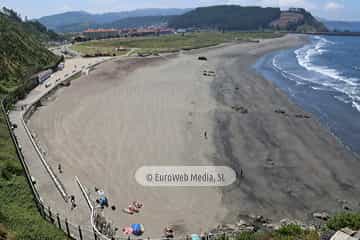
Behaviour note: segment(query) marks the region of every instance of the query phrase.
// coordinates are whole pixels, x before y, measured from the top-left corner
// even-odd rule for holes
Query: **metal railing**
[[[130,238],[130,236],[126,237],[111,237],[105,236],[102,232],[98,230],[96,225],[94,222],[96,211],[94,204],[89,197],[85,187],[82,185],[76,176],[75,179],[80,188],[87,203],[90,209],[91,214],[89,216],[91,225],[91,229],[85,226],[81,226],[70,222],[67,218],[62,216],[55,210],[46,205],[43,201],[37,189],[23,155],[21,148],[13,131],[13,127],[8,115],[10,110],[8,107],[12,105],[16,99],[7,96],[1,100],[1,109],[4,115],[8,130],[12,141],[15,147],[17,156],[24,170],[26,179],[32,193],[37,208],[40,214],[45,220],[54,225],[65,233],[69,238],[79,240],[124,240],[139,239],[139,237]],[[200,238],[203,240],[222,239],[227,240],[236,239],[236,236],[241,232],[218,232],[213,234],[210,233]],[[27,109],[21,117],[22,118],[22,122],[29,137],[35,149],[38,153],[40,158],[43,157],[28,128],[22,116],[32,109],[29,105]],[[50,174],[52,171],[49,172],[50,167],[48,166],[47,170],[58,189],[63,196],[67,196],[65,189],[61,189],[61,183],[56,181],[58,179]],[[171,240],[190,240],[189,235],[178,238],[171,238]],[[164,237],[156,238],[145,237],[144,239],[161,240],[168,239]],[[47,166],[46,161],[41,159],[45,167]],[[37,104],[35,102],[31,105]],[[44,94],[43,97],[48,94]]]
[[[9,110],[5,107],[10,105],[9,101],[7,96],[1,100],[1,107],[11,139],[15,147],[17,156],[22,166],[25,173],[25,177],[32,193],[34,201],[39,212],[42,217],[47,221],[53,224],[61,230],[65,232],[67,236],[73,239],[86,240],[97,240],[101,239],[101,233],[96,231],[95,229],[90,229],[86,227],[74,224],[69,222],[67,218],[62,216],[45,204],[42,199],[33,181],[32,176],[28,167],[25,161],[23,154],[16,137],[13,131],[13,126],[10,121],[8,116]]]

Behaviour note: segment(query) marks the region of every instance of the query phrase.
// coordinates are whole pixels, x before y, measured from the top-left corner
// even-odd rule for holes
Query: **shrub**
[[[13,175],[19,176],[23,174],[23,170],[21,166],[17,162],[11,161],[7,160],[1,170],[1,177],[7,180],[10,180]]]
[[[360,228],[360,213],[341,213],[337,215],[336,215],[330,219],[327,223],[327,227],[331,229],[336,231],[346,227],[350,228],[354,230],[359,230]]]
[[[300,226],[299,226],[295,224],[290,224],[288,225],[282,226],[281,228],[276,231],[276,233],[282,236],[298,236],[302,234],[303,232],[303,231]]]

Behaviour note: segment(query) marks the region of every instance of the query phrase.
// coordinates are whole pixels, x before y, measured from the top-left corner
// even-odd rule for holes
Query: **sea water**
[[[275,52],[267,55],[260,59],[255,65],[255,69],[267,79],[272,81],[281,89],[288,94],[291,100],[318,118],[322,124],[330,130],[343,143],[348,147],[355,152],[360,153],[360,37],[318,36],[310,37],[310,43],[302,47]]]

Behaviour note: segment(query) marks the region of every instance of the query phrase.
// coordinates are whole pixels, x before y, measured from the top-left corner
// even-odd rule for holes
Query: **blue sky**
[[[274,6],[284,8],[293,7],[303,7],[311,11],[314,15],[328,19],[345,20],[360,20],[360,0],[0,0],[0,6],[4,6],[12,8],[19,12],[23,17],[26,16],[33,18],[67,11],[82,10],[88,11],[94,13],[99,13],[113,11],[132,10],[142,8],[190,8],[202,6],[221,4],[257,5],[262,6]]]

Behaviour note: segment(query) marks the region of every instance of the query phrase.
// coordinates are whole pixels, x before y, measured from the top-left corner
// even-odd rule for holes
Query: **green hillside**
[[[311,15],[311,13],[305,11],[303,14],[304,16],[304,22],[302,25],[298,26],[296,30],[299,32],[327,32],[328,30],[326,26]]]
[[[169,26],[176,28],[192,28],[213,29],[228,30],[251,31],[266,29],[273,29],[289,31],[308,32],[322,32],[327,31],[325,25],[317,20],[308,12],[304,9],[295,9],[287,11],[281,11],[277,8],[246,7],[225,5],[227,6],[215,6],[198,8],[182,15],[173,17],[169,21]]]
[[[65,235],[54,226],[43,220],[36,208],[31,191],[28,185],[21,165],[18,159],[7,128],[4,114],[0,111],[0,216],[0,239],[14,239],[21,240],[50,239],[55,240],[62,239],[66,239]],[[2,12],[0,18],[0,101],[7,93],[12,93],[23,85],[26,77],[48,66],[55,64],[59,58],[40,45],[40,39],[43,39],[45,33],[38,33],[37,26],[29,27],[29,24],[21,21],[14,12]]]
[[[166,25],[170,18],[174,17],[172,16],[142,16],[138,17],[133,17],[121,19],[110,23],[98,24],[93,23],[89,22],[78,23],[57,27],[57,31],[66,33],[67,32],[81,32],[87,29],[92,28],[96,29],[99,28],[114,28],[118,29],[127,28],[134,28],[154,26]]]
[[[59,58],[44,48],[41,42],[46,39],[50,39],[53,37],[47,33],[39,23],[33,22],[22,22],[15,13],[10,10],[9,12],[0,12],[0,70],[0,85],[2,92],[8,90],[21,84],[24,78],[30,76],[38,71],[55,64],[59,59]]]
[[[172,18],[169,22],[169,27],[180,28],[187,28],[191,27],[200,28],[206,28],[230,30],[257,30],[261,28],[266,28],[271,21],[279,18],[281,12],[279,8],[244,7],[233,5],[228,5],[222,6],[201,7],[179,16]]]

